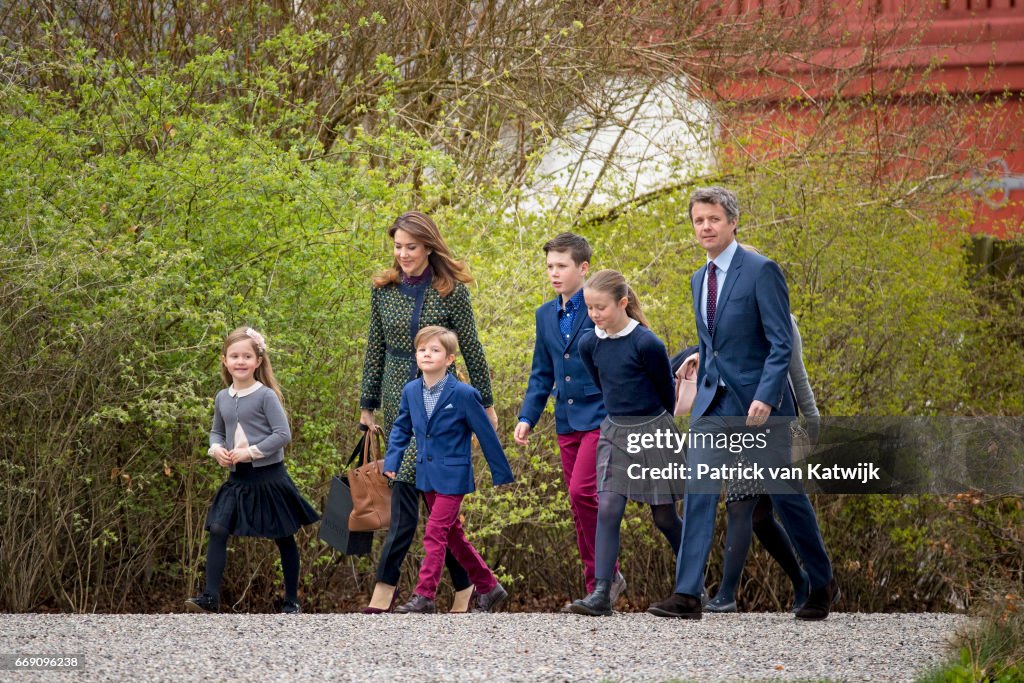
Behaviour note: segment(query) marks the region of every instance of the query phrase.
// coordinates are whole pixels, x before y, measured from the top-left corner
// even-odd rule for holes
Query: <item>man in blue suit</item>
[[[557,296],[536,309],[536,338],[530,378],[514,435],[517,444],[526,445],[532,428],[536,425],[551,395],[555,397],[554,415],[563,473],[575,526],[579,553],[583,564],[587,595],[595,589],[595,540],[598,510],[596,451],[601,423],[607,415],[600,390],[593,382],[580,357],[578,342],[585,332],[594,328],[583,299],[583,289],[593,251],[585,238],[566,231],[544,244],[548,279]],[[625,580],[617,570],[612,582],[610,596],[613,604],[626,586]]]
[[[760,255],[740,249],[736,239],[739,211],[736,195],[721,186],[697,189],[690,196],[689,211],[697,239],[707,254],[707,264],[694,274],[691,283],[699,342],[700,364],[697,379],[697,391],[691,415],[691,447],[687,457],[691,475],[685,494],[682,541],[677,559],[675,593],[647,610],[658,616],[700,619],[702,612],[701,600],[721,481],[693,481],[700,465],[715,467],[735,460],[735,453],[719,439],[704,439],[700,436],[753,436],[755,431],[764,436],[767,448],[747,459],[767,458],[768,464],[781,463],[780,454],[789,453],[789,431],[785,424],[797,414],[787,379],[792,347],[792,333],[787,286],[779,265]],[[796,614],[797,619],[826,619],[839,592],[810,501],[801,489],[787,492],[768,484],[772,502],[811,581],[809,600]]]

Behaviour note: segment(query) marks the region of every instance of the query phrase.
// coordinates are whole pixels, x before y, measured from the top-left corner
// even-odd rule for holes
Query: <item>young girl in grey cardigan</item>
[[[251,328],[237,328],[225,338],[221,359],[221,375],[226,387],[216,395],[209,453],[219,465],[231,471],[229,478],[218,490],[209,509],[205,527],[209,532],[205,592],[186,601],[186,609],[199,612],[219,612],[220,584],[224,569],[229,535],[273,538],[280,551],[285,583],[285,597],[281,613],[301,613],[297,597],[299,554],[294,535],[299,527],[317,521],[320,517],[299,492],[289,476],[283,462],[285,445],[291,440],[290,428],[282,403],[280,390],[273,373],[264,337]]]

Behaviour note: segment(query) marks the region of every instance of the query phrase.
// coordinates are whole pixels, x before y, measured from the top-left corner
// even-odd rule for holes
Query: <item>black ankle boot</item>
[[[612,604],[610,599],[611,581],[598,579],[595,583],[595,587],[594,591],[582,599],[574,601],[570,608],[571,612],[578,614],[593,616],[608,616],[612,614]]]
[[[185,605],[187,610],[194,612],[219,613],[219,597],[204,592],[203,594],[186,600]]]

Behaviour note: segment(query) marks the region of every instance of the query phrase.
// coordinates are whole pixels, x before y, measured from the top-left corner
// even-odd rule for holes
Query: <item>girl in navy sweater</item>
[[[291,439],[291,433],[263,336],[251,328],[237,328],[228,335],[223,344],[220,373],[226,387],[216,395],[208,454],[223,468],[230,469],[230,476],[217,492],[209,509],[205,527],[209,533],[205,592],[186,601],[186,609],[198,612],[219,612],[219,591],[226,560],[229,535],[273,538],[280,551],[285,583],[285,597],[281,613],[299,613],[301,609],[297,599],[299,552],[294,536],[299,527],[317,521],[320,517],[297,489],[284,467],[284,447]]]
[[[682,479],[656,479],[644,475],[644,468],[655,468],[661,471],[683,462],[682,451],[676,448],[678,434],[673,419],[675,396],[674,380],[665,346],[649,328],[637,298],[620,273],[612,270],[602,270],[589,279],[584,288],[584,298],[595,328],[579,341],[580,356],[597,386],[601,389],[608,416],[601,424],[597,453],[597,475],[599,500],[595,555],[595,589],[586,597],[573,603],[570,609],[575,613],[594,616],[611,615],[610,587],[619,550],[621,524],[627,500],[650,504],[655,524],[667,539],[674,557],[678,554],[682,525],[675,503],[682,498]],[[643,447],[645,437],[652,438],[662,434],[661,446]]]

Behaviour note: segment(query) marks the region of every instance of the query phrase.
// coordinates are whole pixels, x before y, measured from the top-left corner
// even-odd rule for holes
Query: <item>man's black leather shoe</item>
[[[651,605],[647,611],[655,616],[674,618],[702,619],[702,606],[700,598],[686,594],[674,593],[666,599]]]

